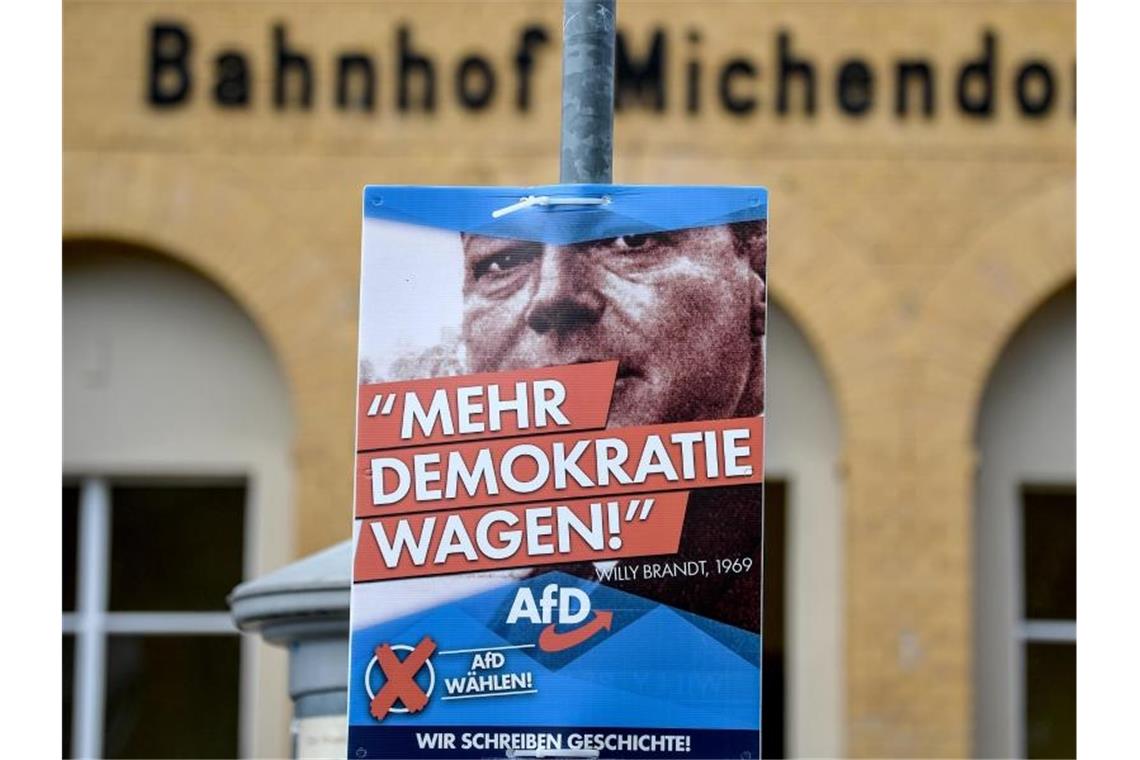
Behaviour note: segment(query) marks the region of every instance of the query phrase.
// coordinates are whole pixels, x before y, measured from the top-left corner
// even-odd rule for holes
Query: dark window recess
[[[75,635],[64,635],[62,641],[62,758],[74,758],[72,748],[72,725],[74,706],[74,675]]]
[[[766,758],[784,758],[786,749],[785,725],[786,717],[785,639],[786,529],[786,484],[781,481],[766,481],[764,488],[762,643],[761,744],[761,757]]]
[[[1025,488],[1022,495],[1022,520],[1024,599],[1025,618],[1029,620],[1076,620],[1076,489],[1044,488]]]
[[[225,486],[116,486],[112,492],[109,608],[114,611],[221,611],[226,609],[225,597],[242,578],[245,485]]]
[[[80,490],[77,485],[64,485],[62,491],[62,608],[63,612],[73,612],[76,608],[79,501]]]
[[[1071,643],[1045,643],[1031,642],[1026,644],[1025,660],[1026,696],[1026,749],[1028,758],[1073,758],[1077,756],[1076,731],[1076,645]]]
[[[118,758],[232,758],[238,755],[239,673],[240,638],[230,636],[116,636],[108,638],[104,738],[104,756]]]

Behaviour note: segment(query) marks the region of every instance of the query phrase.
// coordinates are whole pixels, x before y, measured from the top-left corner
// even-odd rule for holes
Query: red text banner
[[[362,453],[357,455],[356,518],[365,518],[393,514],[541,501],[547,502],[645,492],[753,484],[763,481],[763,417],[644,426],[583,433],[559,434]]]
[[[545,368],[364,385],[359,387],[357,451],[415,446],[452,440],[474,440],[602,428],[606,423],[618,365],[617,360]]]
[[[360,582],[573,562],[580,562],[677,553],[688,500],[688,492],[666,492],[606,499],[471,509],[460,512],[397,516],[361,521],[354,560],[354,580]]]

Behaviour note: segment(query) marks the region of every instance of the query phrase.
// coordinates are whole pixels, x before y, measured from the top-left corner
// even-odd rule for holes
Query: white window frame
[[[68,749],[75,758],[98,758],[103,756],[107,637],[114,634],[157,635],[205,635],[240,636],[228,612],[113,612],[108,609],[111,537],[111,482],[121,478],[103,475],[64,476],[64,483],[77,483],[79,487],[76,608],[74,613],[63,612],[62,635],[75,635],[72,716],[72,746]],[[252,686],[250,641],[242,637],[239,658],[239,753],[245,757],[250,735],[247,707]],[[241,477],[245,484],[243,575],[248,571],[252,503],[250,478]],[[199,486],[217,481],[213,476],[185,480]],[[178,484],[179,479],[146,478],[165,485]],[[136,478],[123,477],[130,483],[144,482]]]

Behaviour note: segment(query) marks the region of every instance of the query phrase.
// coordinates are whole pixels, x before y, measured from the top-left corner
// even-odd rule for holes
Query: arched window
[[[1030,316],[1008,343],[992,373],[981,404],[977,428],[979,460],[974,528],[975,712],[975,755],[983,757],[1074,757],[1076,752],[1076,576],[1075,363],[1076,289],[1072,285],[1051,298]]]
[[[287,392],[269,347],[249,318],[221,289],[195,272],[151,252],[120,244],[89,241],[64,244],[63,270],[64,756],[94,757],[284,755],[288,749],[268,736],[287,737],[283,654],[236,635],[224,599],[234,584],[286,562],[291,544],[289,455],[292,428]]]
[[[835,757],[843,755],[843,529],[842,488],[839,471],[840,427],[837,411],[823,370],[807,340],[788,315],[775,303],[770,301],[767,336],[767,374],[765,456],[766,461],[764,589],[762,737],[764,757]]]

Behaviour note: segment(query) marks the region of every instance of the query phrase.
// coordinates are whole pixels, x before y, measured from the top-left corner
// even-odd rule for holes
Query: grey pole
[[[616,0],[564,0],[560,182],[566,183],[612,183],[616,16]]]

